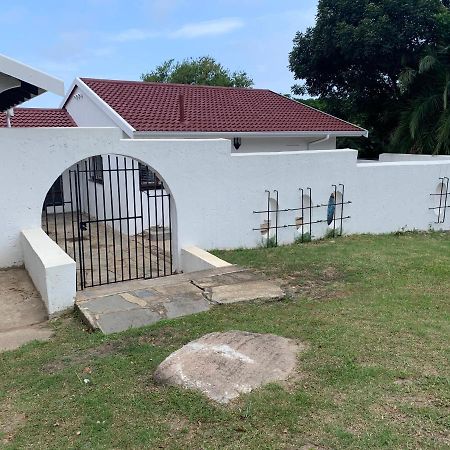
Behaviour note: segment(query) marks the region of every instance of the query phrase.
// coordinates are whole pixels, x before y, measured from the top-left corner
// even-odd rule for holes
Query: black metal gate
[[[137,279],[160,277],[173,274],[171,208],[171,197],[164,184],[150,168],[130,158],[107,155],[92,157],[77,164],[61,175],[49,191],[44,202],[42,224],[46,233],[62,247],[77,263],[77,289]]]

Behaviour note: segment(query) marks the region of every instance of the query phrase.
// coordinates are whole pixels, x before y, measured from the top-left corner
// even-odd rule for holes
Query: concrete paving
[[[150,325],[162,319],[170,319],[206,311],[216,304],[223,304],[260,299],[280,299],[284,297],[284,293],[276,283],[264,279],[252,271],[234,266],[187,274],[182,274],[147,280],[137,280],[87,289],[78,293],[76,304],[86,322],[93,328],[108,334],[146,325]]]
[[[48,340],[53,333],[47,324],[47,313],[43,302],[39,294],[36,290],[29,276],[25,270],[21,268],[16,268],[0,271],[0,306],[2,313],[0,316],[0,351],[13,350],[28,342],[35,340]]]

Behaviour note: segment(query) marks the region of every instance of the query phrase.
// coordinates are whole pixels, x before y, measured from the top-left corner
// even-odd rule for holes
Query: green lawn
[[[87,332],[75,316],[54,321],[56,336],[50,343],[31,344],[17,351],[0,355],[0,442],[3,448],[112,448],[217,449],[386,448],[450,448],[450,234],[433,233],[380,236],[358,236],[285,247],[214,253],[232,262],[259,269],[271,276],[281,278],[288,284],[289,298],[283,302],[243,304],[216,308],[208,312],[108,337]],[[245,396],[226,407],[217,405],[192,392],[156,386],[152,379],[154,368],[170,353],[189,341],[209,332],[233,329],[283,335],[307,344],[308,350],[300,355],[296,378],[282,385],[272,384]],[[92,381],[85,385],[84,377]]]

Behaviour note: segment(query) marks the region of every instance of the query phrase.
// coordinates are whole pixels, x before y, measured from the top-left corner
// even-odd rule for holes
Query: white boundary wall
[[[450,175],[450,159],[378,163],[358,163],[356,150],[335,150],[262,153],[232,153],[230,140],[175,140],[123,139],[122,131],[112,128],[90,128],[14,129],[0,129],[0,146],[3,162],[0,168],[0,212],[2,219],[0,226],[0,268],[23,264],[24,259],[20,241],[20,230],[40,227],[43,200],[48,190],[57,177],[68,168],[82,159],[99,154],[117,154],[135,158],[152,167],[167,185],[173,197],[172,211],[175,253],[177,268],[180,248],[193,245],[204,249],[219,248],[254,247],[261,243],[261,234],[251,229],[259,227],[264,218],[252,211],[266,209],[267,199],[265,190],[279,190],[279,208],[298,208],[301,204],[299,188],[312,187],[312,204],[327,203],[333,184],[345,183],[345,199],[353,202],[344,211],[352,217],[344,225],[344,233],[374,233],[393,232],[403,228],[426,230],[430,228],[449,229],[448,223],[435,225],[436,215],[429,208],[435,205],[434,193],[441,177]],[[296,236],[297,230],[293,227],[279,230],[279,243],[292,242]],[[292,211],[279,213],[279,224],[293,224],[298,213]],[[314,237],[319,237],[327,231],[327,224],[319,224],[313,230]],[[313,219],[325,219],[326,207],[314,211]]]
[[[211,269],[218,268],[229,267],[233,265],[229,263],[204,250],[194,246],[189,246],[181,249],[180,265],[183,272],[187,273]]]
[[[45,233],[42,229],[38,229],[26,230],[22,231],[22,244],[24,263],[27,270],[35,286],[41,295],[50,316],[60,313],[73,307],[75,301],[76,291],[76,263],[54,242]]]

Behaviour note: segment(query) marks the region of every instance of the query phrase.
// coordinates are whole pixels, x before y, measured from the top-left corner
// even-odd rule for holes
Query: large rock
[[[226,403],[243,393],[247,393],[258,387],[267,383],[286,379],[295,371],[297,360],[297,352],[303,348],[292,340],[271,334],[259,334],[239,331],[222,332],[208,334],[187,344],[167,357],[158,367],[154,375],[156,381],[163,384],[172,385],[177,385],[190,389],[194,389],[201,392],[211,399],[221,403]]]

